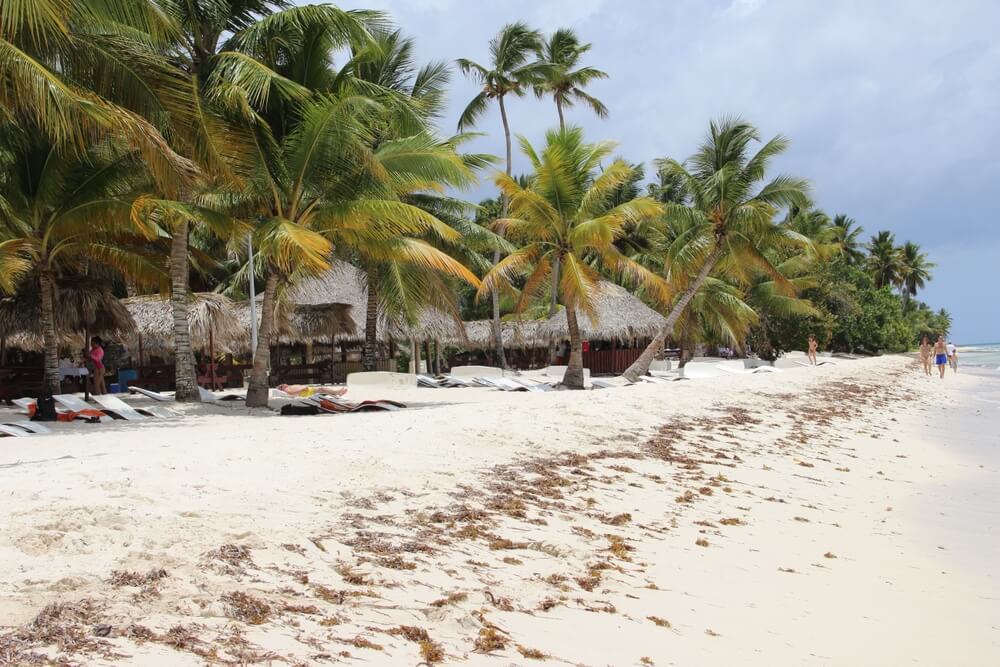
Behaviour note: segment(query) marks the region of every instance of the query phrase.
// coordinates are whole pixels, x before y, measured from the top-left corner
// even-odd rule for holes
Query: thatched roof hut
[[[229,298],[217,293],[196,293],[189,302],[188,319],[192,348],[207,351],[212,347],[217,351],[231,350],[232,346],[242,335],[235,305]],[[168,296],[157,295],[123,298],[121,302],[135,320],[136,328],[134,335],[128,337],[126,343],[130,350],[135,352],[141,343],[144,352],[158,354],[172,354],[174,333],[172,307]]]
[[[577,313],[577,320],[580,325],[580,335],[585,339],[615,340],[625,342],[639,338],[653,338],[667,320],[633,294],[624,288],[603,280],[594,297],[594,308],[597,321],[593,321],[582,312]],[[569,327],[566,322],[566,310],[561,310],[541,324],[539,332],[546,340],[550,334],[562,339],[569,336]]]
[[[597,321],[593,322],[584,313],[577,313],[582,338],[596,340],[617,340],[622,342],[655,336],[666,319],[622,287],[603,280],[594,299]],[[562,339],[569,336],[565,310],[561,309],[557,314],[546,320],[510,320],[501,322],[503,345],[512,348],[532,348],[547,347],[550,336]],[[469,348],[490,349],[494,343],[490,319],[465,322]],[[457,341],[449,340],[450,344],[461,345]]]
[[[357,322],[364,323],[367,311],[368,293],[365,274],[362,270],[344,261],[334,260],[329,269],[318,276],[300,281],[286,292],[285,299],[299,308],[304,307],[314,308],[333,303],[350,304],[352,314]],[[391,339],[407,339],[414,337],[424,340],[464,339],[463,331],[460,320],[437,308],[427,307],[412,325],[392,318],[381,307],[378,314],[377,339],[385,344]],[[359,326],[353,330],[347,330],[336,338],[343,341],[358,341],[364,338],[364,326]]]
[[[577,312],[582,339],[616,340],[622,342],[655,336],[666,322],[666,318],[648,306],[627,290],[611,282],[602,281],[597,292],[593,298],[597,322],[591,320],[585,313]],[[547,340],[550,334],[562,339],[569,335],[565,309],[557,313],[542,324],[538,333]]]
[[[292,303],[286,294],[284,299],[279,299],[274,324],[279,342],[283,344],[305,343],[317,340],[336,340],[344,336],[353,335],[357,328],[356,323],[352,316],[352,307],[349,303],[337,302],[310,305]],[[249,351],[251,343],[250,338],[250,312],[249,301],[237,303],[235,308],[240,333],[236,344],[240,350]],[[263,311],[263,295],[256,297],[256,325],[259,327]]]
[[[84,343],[84,333],[112,338],[124,337],[135,330],[135,323],[130,313],[112,293],[107,283],[86,277],[68,277],[57,280],[54,297],[54,325],[61,344],[81,348]],[[43,346],[41,299],[38,289],[25,288],[13,296],[0,299],[0,337],[6,338],[9,346],[29,350],[41,350]]]

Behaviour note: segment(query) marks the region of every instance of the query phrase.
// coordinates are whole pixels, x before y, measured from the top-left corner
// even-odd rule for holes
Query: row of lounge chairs
[[[178,417],[178,413],[160,406],[133,407],[114,395],[96,395],[92,397],[98,408],[71,394],[53,395],[53,399],[58,405],[56,413],[57,420],[66,422],[80,420],[92,422],[110,422],[114,420],[139,421],[150,419],[166,419]],[[11,437],[20,437],[50,433],[50,428],[37,422],[25,420],[16,420],[0,424],[0,435]],[[14,405],[22,409],[30,416],[34,415],[36,408],[35,398],[21,398],[11,401]]]
[[[429,388],[467,387],[485,387],[505,391],[547,392],[555,389],[553,382],[545,382],[522,376],[496,377],[480,376],[464,378],[448,375],[440,375],[436,377],[425,375],[417,375],[418,386]]]

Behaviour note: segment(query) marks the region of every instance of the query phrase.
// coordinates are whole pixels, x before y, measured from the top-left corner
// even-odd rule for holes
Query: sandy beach
[[[507,394],[485,389],[421,389],[351,393],[351,398],[394,398],[412,406],[396,413],[300,417],[252,414],[239,403],[184,407],[180,420],[56,425],[57,435],[0,440],[0,664],[169,665],[233,664],[508,665],[884,664],[996,665],[1000,656],[1000,381],[971,374],[925,378],[908,357],[892,356],[775,373],[593,391]]]

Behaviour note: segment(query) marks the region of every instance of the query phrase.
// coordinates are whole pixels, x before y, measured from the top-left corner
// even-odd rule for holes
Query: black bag
[[[291,404],[286,404],[280,409],[280,414],[284,416],[307,415],[317,415],[320,411],[318,406],[313,405]]]
[[[34,414],[31,418],[31,421],[57,421],[55,402],[52,396],[41,396],[36,401],[36,409]]]

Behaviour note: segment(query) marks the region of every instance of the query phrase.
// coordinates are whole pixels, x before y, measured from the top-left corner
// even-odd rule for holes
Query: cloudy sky
[[[489,40],[504,23],[521,20],[546,32],[569,26],[594,45],[586,60],[611,76],[589,90],[608,105],[611,115],[603,122],[580,107],[569,112],[568,121],[584,126],[589,138],[615,140],[623,157],[634,162],[689,155],[705,133],[708,119],[738,113],[759,127],[763,135],[785,134],[793,144],[776,168],[812,181],[816,204],[830,213],[848,213],[865,228],[865,238],[882,228],[895,232],[898,242],[914,240],[939,264],[922,298],[935,308],[946,307],[956,319],[952,337],[965,343],[1000,341],[1000,314],[994,285],[1000,256],[1000,221],[992,203],[1000,189],[1000,45],[994,33],[1000,24],[1000,3],[993,0],[616,0],[508,0],[501,2],[458,0],[344,0],[339,6],[384,9],[405,32],[415,37],[421,60],[450,60],[462,56],[487,64]],[[529,97],[511,102],[509,110],[513,130],[535,143],[557,120],[554,104]],[[476,86],[456,72],[443,131],[451,132],[462,108],[476,94]],[[490,133],[470,148],[502,155],[503,143],[499,115],[484,116],[480,130]],[[485,185],[469,197],[491,194]],[[525,160],[515,160],[515,172],[525,169]]]

